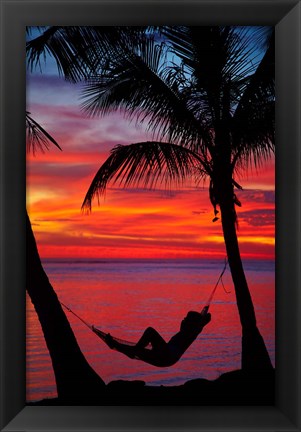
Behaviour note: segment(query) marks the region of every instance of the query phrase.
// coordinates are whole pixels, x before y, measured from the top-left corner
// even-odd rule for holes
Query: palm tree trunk
[[[228,257],[229,265],[235,289],[237,303],[242,329],[242,369],[247,370],[269,370],[273,368],[263,339],[257,327],[254,307],[246,279],[241,259],[238,242],[235,223],[235,212],[233,198],[233,183],[226,185],[225,181],[221,187],[222,191],[220,195],[220,208],[221,212],[223,233]]]
[[[103,391],[105,385],[103,381],[90,366],[83,355],[79,347],[73,332],[54,291],[42,266],[28,215],[27,216],[27,247],[26,270],[26,286],[28,293],[37,313],[51,358],[55,376],[58,394],[59,398],[64,399],[69,401],[79,399],[98,400],[102,397]]]

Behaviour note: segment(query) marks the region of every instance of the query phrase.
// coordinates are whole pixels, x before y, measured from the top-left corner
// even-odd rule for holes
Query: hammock
[[[108,345],[108,336],[112,340],[124,345],[129,346],[135,346],[137,342],[133,342],[126,340],[114,337],[108,333],[103,331],[91,324],[87,322],[82,318],[78,315],[66,305],[60,301],[60,304],[76,317],[92,331],[101,339]],[[208,311],[212,300],[218,286],[220,282],[226,292],[222,279],[223,275],[225,272],[227,265],[227,259],[225,259],[224,267],[211,293],[200,314],[206,314]],[[110,346],[111,350],[116,348]],[[146,347],[145,349],[151,349]]]

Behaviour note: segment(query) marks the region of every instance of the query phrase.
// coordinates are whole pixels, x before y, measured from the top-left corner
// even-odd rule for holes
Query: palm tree
[[[39,319],[52,362],[56,383],[59,400],[73,401],[85,399],[90,400],[101,399],[104,383],[87,362],[81,351],[68,321],[55,292],[43,268],[38,251],[28,215],[26,214],[27,249],[26,262],[26,288]],[[38,150],[44,151],[52,144],[60,148],[58,144],[51,135],[34,120],[27,111],[26,118],[27,151],[35,152]]]
[[[190,178],[198,182],[205,177],[209,179],[209,193],[216,221],[220,212],[223,233],[231,272],[235,289],[238,309],[242,328],[242,368],[246,370],[273,369],[263,340],[257,327],[253,304],[242,264],[236,230],[237,217],[235,206],[240,204],[234,189],[242,188],[236,181],[237,174],[246,170],[251,165],[257,166],[268,159],[274,151],[274,101],[275,97],[274,80],[274,32],[261,28],[209,27],[173,27],[165,26],[144,28],[114,27],[110,28],[96,27],[63,27],[49,28],[36,40],[28,44],[29,62],[32,66],[38,62],[42,53],[47,50],[54,56],[62,73],[71,81],[85,80],[83,109],[91,115],[105,115],[114,110],[123,109],[127,117],[146,124],[153,135],[152,141],[116,146],[94,177],[83,203],[83,209],[90,211],[93,198],[103,195],[110,181],[118,182],[124,186],[139,185],[154,187],[161,181],[171,188]]]

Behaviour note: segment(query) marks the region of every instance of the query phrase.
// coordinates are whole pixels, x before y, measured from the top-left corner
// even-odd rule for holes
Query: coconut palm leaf
[[[71,26],[65,27],[53,26],[48,28],[37,37],[26,44],[28,68],[32,69],[41,66],[41,59],[45,60],[47,55],[49,55],[54,58],[57,64],[59,74],[64,76],[65,79],[72,82],[77,82],[88,77],[91,71],[95,73],[99,63],[96,59],[96,55],[99,49],[98,44],[101,39],[103,47],[108,49],[107,40],[106,35],[110,35],[112,41],[116,32],[114,27],[95,27],[91,26],[87,27]]]
[[[187,27],[183,26],[177,27],[162,27],[162,33],[167,36],[172,52],[181,60],[186,73],[187,78],[194,84],[194,93],[198,95],[198,99],[201,103],[194,106],[194,112],[202,113],[205,109],[210,116],[212,126],[217,114],[219,113],[219,96],[221,85],[220,73],[223,67],[225,50],[221,53],[219,40],[219,27]]]
[[[175,27],[164,26],[161,31],[169,38],[174,53],[184,62],[195,82],[196,91],[206,94],[208,105],[212,110],[212,118],[214,122],[220,118],[222,97],[225,85],[230,86],[230,107],[233,112],[248,82],[248,78],[256,69],[260,61],[260,51],[257,47],[265,42],[271,31],[263,27],[254,28],[246,27],[187,27],[183,26]]]
[[[26,34],[28,37],[32,37],[32,34],[36,31],[40,32],[41,33],[47,29],[47,26],[26,26]]]
[[[248,83],[234,114],[232,119],[231,128],[233,140],[232,147],[232,151],[234,155],[233,162],[233,167],[237,161],[239,165],[247,167],[250,161],[256,164],[255,165],[266,160],[274,153],[275,141],[275,50],[274,31],[270,36],[270,42],[267,50],[254,74],[249,77]]]
[[[95,196],[99,198],[104,194],[109,182],[116,183],[125,187],[134,186],[140,186],[151,189],[156,187],[158,183],[163,184],[167,187],[180,185],[188,178],[196,175],[198,179],[202,176],[208,175],[209,168],[199,155],[188,149],[171,143],[157,142],[142,142],[124,146],[120,145],[113,148],[110,155],[100,168],[94,178],[90,186],[82,205],[82,209],[91,210],[92,201]]]
[[[135,118],[140,122],[147,122],[149,128],[154,134],[154,139],[158,136],[169,141],[177,142],[192,149],[198,148],[202,151],[211,146],[211,138],[204,111],[197,119],[189,108],[191,103],[189,87],[183,85],[184,78],[179,67],[175,68],[174,65],[166,65],[166,48],[164,44],[157,44],[154,38],[142,38],[125,53],[112,59],[110,64],[103,73],[88,81],[83,92],[83,109],[91,115],[105,115],[113,110],[124,109],[125,115],[131,118]]]
[[[26,43],[27,59],[28,68],[33,69],[39,66],[41,69],[41,59],[45,61],[47,56],[53,57],[57,64],[59,74],[64,76],[69,81],[76,82],[86,78],[90,74],[90,69],[94,70],[94,65],[89,54],[88,49],[92,49],[95,36],[89,27],[62,27],[52,26],[43,31],[41,35]]]
[[[234,114],[233,118],[233,122],[240,125],[248,116],[248,111],[254,107],[254,104],[262,103],[265,101],[270,101],[275,99],[275,48],[274,31],[270,38],[269,46],[258,67],[254,73],[249,76],[248,82],[244,92],[241,97]]]
[[[62,150],[58,143],[55,140],[48,132],[31,117],[29,112],[26,112],[26,144],[27,152],[33,151],[31,152],[35,153],[38,148],[41,152],[48,150],[50,145],[53,144],[61,150]]]
[[[233,155],[233,166],[238,163],[236,168],[247,167],[250,162],[257,164],[266,160],[273,152],[274,133],[275,129],[274,110],[274,29],[263,27],[254,28],[220,27],[164,27],[163,32],[169,37],[174,51],[190,69],[192,75],[195,79],[195,93],[198,99],[201,91],[205,92],[205,97],[212,108],[212,122],[216,131],[220,126],[219,121],[224,121],[231,132],[231,151]],[[266,54],[262,56],[259,46],[267,47]]]
[[[259,101],[250,108],[244,118],[241,127],[239,124],[239,130],[235,129],[233,133],[234,140],[232,141],[236,144],[232,146],[233,160],[232,164],[234,169],[236,163],[242,166],[246,169],[250,163],[254,163],[256,165],[267,160],[274,153],[275,147],[275,101],[270,101],[260,104]]]
[[[28,68],[33,69],[39,66],[41,69],[41,60],[46,60],[47,55],[53,57],[57,64],[59,74],[69,81],[76,82],[87,79],[91,74],[95,74],[110,58],[115,56],[117,52],[121,52],[131,39],[133,41],[141,31],[141,27],[95,26],[52,26],[43,31],[39,36],[27,42],[26,47]]]

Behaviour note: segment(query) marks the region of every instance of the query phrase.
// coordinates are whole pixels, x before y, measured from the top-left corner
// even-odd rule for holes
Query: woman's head
[[[201,313],[194,311],[189,311],[186,317],[188,318],[186,319],[193,320],[200,320],[201,316]]]
[[[211,318],[211,314],[209,313],[203,314],[198,312],[192,311],[190,311],[182,321],[181,324],[181,330],[188,331],[191,329],[194,329],[198,331],[201,331],[204,326],[210,322]]]
[[[192,327],[194,327],[200,324],[201,320],[201,314],[198,312],[193,311],[189,311],[185,318],[182,320],[181,325],[181,330],[186,330]]]

